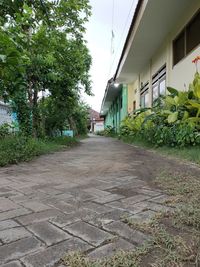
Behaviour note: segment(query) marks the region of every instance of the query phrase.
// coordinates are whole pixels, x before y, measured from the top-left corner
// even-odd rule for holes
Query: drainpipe
[[[153,98],[152,83],[152,59],[150,59],[149,70],[149,106],[152,107],[153,102]]]

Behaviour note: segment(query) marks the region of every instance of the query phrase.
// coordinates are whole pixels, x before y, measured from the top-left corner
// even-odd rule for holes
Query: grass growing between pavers
[[[153,149],[153,150],[162,154],[178,158],[187,160],[195,163],[200,164],[200,146],[196,146],[180,147],[165,147],[167,146],[159,147],[155,147],[155,145],[152,145],[146,141],[131,137],[120,137],[120,138],[123,142],[139,146],[144,148]]]
[[[9,164],[15,164],[19,162],[25,161],[29,161],[35,157],[41,155],[53,152],[55,152],[74,145],[78,143],[78,139],[77,138],[67,137],[57,137],[53,138],[39,139],[21,136],[9,136],[0,140],[0,167],[5,166]]]
[[[173,212],[158,213],[149,223],[137,223],[131,219],[128,218],[124,219],[124,223],[127,223],[131,228],[139,230],[152,237],[148,242],[134,251],[128,252],[119,252],[110,258],[101,260],[93,260],[89,259],[85,256],[78,253],[72,253],[65,256],[63,260],[64,264],[69,267],[151,267],[200,267],[200,205],[200,177],[191,177],[186,174],[177,174],[171,175],[164,173],[157,177],[156,182],[158,186],[172,196],[172,203],[168,202],[168,205],[176,206]]]
[[[70,253],[63,258],[63,262],[65,266],[72,267],[120,267],[137,267],[139,266],[140,258],[145,255],[150,249],[149,245],[147,244],[134,251],[130,252],[128,252],[120,251],[113,256],[104,260],[92,260],[88,258],[84,255],[78,252]]]

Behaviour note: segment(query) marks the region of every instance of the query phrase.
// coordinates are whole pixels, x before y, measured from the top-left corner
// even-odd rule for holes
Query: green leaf
[[[193,100],[189,100],[188,102],[191,106],[195,108],[200,109],[200,103],[197,102]]]
[[[166,103],[172,105],[176,105],[176,102],[175,102],[173,97],[170,96],[166,96],[165,101]]]
[[[4,64],[6,61],[6,55],[4,55],[0,54],[0,59]]]
[[[179,91],[176,89],[171,87],[167,87],[167,89],[169,92],[171,94],[175,96],[178,95]]]
[[[170,114],[167,119],[168,123],[173,123],[177,121],[178,117],[178,112],[173,112],[175,113]]]
[[[184,111],[183,120],[185,120],[189,118],[189,112],[188,111]]]

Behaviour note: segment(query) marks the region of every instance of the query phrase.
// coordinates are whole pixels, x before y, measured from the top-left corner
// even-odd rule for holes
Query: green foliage
[[[70,146],[76,143],[78,143],[77,142],[76,138],[66,137],[59,137],[48,139],[37,139],[29,137],[16,135],[18,136],[16,136],[11,135],[1,139],[0,140],[0,166],[4,166],[10,164],[17,163],[21,161],[28,161],[35,157],[36,156],[54,151],[58,150],[65,146]]]
[[[44,120],[45,111],[41,112],[38,101],[39,97],[46,91],[51,97],[51,106],[53,110],[52,114],[58,113],[59,121],[57,131],[64,127],[66,122],[79,106],[80,91],[84,90],[87,94],[91,94],[89,71],[91,63],[91,58],[85,42],[83,38],[85,30],[84,25],[91,13],[91,8],[88,0],[71,0],[65,1],[61,0],[57,1],[44,0],[28,1],[24,0],[20,1],[2,0],[0,3],[0,97],[3,97],[5,101],[12,101],[12,105],[14,110],[17,114],[20,130],[27,135],[32,135],[36,137],[43,135],[45,131]]]
[[[130,136],[148,141],[148,142],[157,146],[161,146],[165,145],[175,147],[179,147],[200,145],[200,78],[199,73],[196,73],[192,84],[191,84],[188,92],[179,91],[173,88],[168,88],[169,93],[168,95],[157,100],[154,104],[153,108],[146,110],[140,110],[131,116],[124,119],[121,124],[120,135],[125,136]]]
[[[1,125],[0,126],[0,139],[2,139],[9,135],[11,132],[12,128],[9,124],[5,123]]]
[[[57,99],[55,99],[51,96],[42,99],[39,103],[39,115],[43,124],[44,131],[43,135],[54,136],[58,134],[62,134],[63,130],[72,129],[76,135],[82,135],[87,134],[88,107],[87,105],[81,102],[74,98],[68,101],[60,101]]]
[[[97,135],[110,137],[114,137],[116,134],[114,127],[113,127],[109,125],[107,126],[106,126],[104,130],[96,132]]]

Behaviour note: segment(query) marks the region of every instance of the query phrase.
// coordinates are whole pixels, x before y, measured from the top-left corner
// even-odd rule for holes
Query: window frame
[[[164,80],[165,82],[165,95],[166,93],[166,64],[162,66],[152,77],[152,103],[158,98],[161,96],[160,89],[160,85]],[[154,99],[153,90],[153,89],[155,85],[157,85],[158,95],[158,97]]]
[[[148,95],[149,95],[149,82],[146,83],[141,87],[140,92],[140,107],[142,108],[146,108],[147,106],[145,104],[145,96]],[[144,106],[142,106],[142,97],[144,97]],[[149,103],[149,98],[148,100],[148,105]]]
[[[187,32],[189,25],[191,25],[193,21],[194,21],[196,17],[200,15],[200,7],[191,18],[181,30],[176,36],[172,42],[173,61],[173,68],[176,65],[185,58],[200,45],[200,42],[192,49],[189,51],[187,51],[188,42],[187,39]],[[180,60],[175,63],[175,53],[174,49],[175,43],[182,33],[184,33],[184,55]]]

